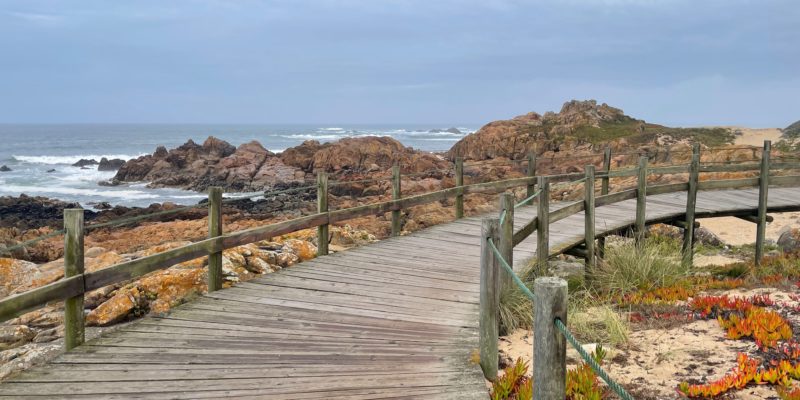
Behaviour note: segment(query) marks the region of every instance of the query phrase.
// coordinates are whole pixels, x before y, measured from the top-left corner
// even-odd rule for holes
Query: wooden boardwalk
[[[478,302],[481,217],[472,217],[317,259],[197,299],[174,310],[166,317],[148,317],[59,356],[48,365],[27,371],[0,384],[0,397],[81,398],[137,398],[160,399],[184,398],[357,399],[483,399],[489,397],[479,367],[471,361],[478,346]],[[758,189],[699,192],[697,203],[697,217],[752,214],[758,205]],[[636,199],[599,207],[596,211],[597,234],[621,230],[634,222]],[[583,242],[583,212],[553,223],[550,228],[551,250],[557,252]],[[647,221],[665,221],[681,217],[685,213],[686,193],[674,193],[647,197]],[[769,211],[800,211],[800,188],[772,188],[769,193]],[[515,268],[520,268],[535,252],[534,234],[514,249]],[[535,206],[516,209],[515,224],[518,228],[535,216]]]

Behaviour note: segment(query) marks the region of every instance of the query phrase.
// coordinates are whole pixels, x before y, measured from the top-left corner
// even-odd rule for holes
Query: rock
[[[5,165],[1,165],[3,166],[0,166],[0,172],[11,172],[12,170],[12,169]]]
[[[4,325],[0,325],[0,351],[9,349],[20,346],[32,340],[36,336],[36,332],[27,326],[25,325]]]
[[[112,298],[90,312],[86,317],[86,324],[90,326],[108,326],[126,319],[129,315],[133,314],[136,307],[142,305],[143,301],[142,296],[138,288],[135,287],[130,289],[123,289],[118,291]]]
[[[55,340],[64,336],[64,325],[60,325],[60,326],[39,331],[33,339],[33,343],[44,343],[51,342]]]
[[[564,279],[575,276],[582,276],[584,271],[584,265],[583,261],[572,258],[568,259],[553,260],[548,262],[548,267],[553,275]]]
[[[112,179],[104,181],[99,181],[96,183],[100,186],[104,186],[108,187],[117,186],[121,184],[122,182],[116,178],[112,178]]]
[[[800,248],[800,229],[796,228],[787,227],[782,230],[777,241],[777,244],[781,249],[784,253],[797,253]]]
[[[50,169],[45,172],[49,173],[53,173],[56,172],[56,169]]]
[[[296,264],[299,260],[298,256],[294,254],[284,252],[277,255],[276,264],[282,268],[286,268]]]
[[[695,234],[696,242],[701,244],[710,246],[715,247],[722,247],[726,245],[726,244],[721,238],[711,231],[702,226],[695,230]]]
[[[54,199],[50,199],[45,197],[33,197],[22,194],[18,197],[4,196],[0,196],[0,227],[14,227],[20,229],[34,229],[47,226],[57,229],[63,229],[63,210],[66,208],[81,208],[80,204],[72,202],[66,202]],[[96,214],[93,212],[87,211],[84,217],[86,221],[92,221]]]
[[[116,159],[108,160],[107,158],[103,157],[98,165],[98,171],[118,171],[121,166],[125,164],[125,160],[120,159]]]
[[[370,169],[375,165],[384,171],[389,171],[392,165],[399,163],[405,173],[416,173],[436,169],[442,169],[449,168],[450,164],[429,153],[423,152],[404,146],[398,141],[390,137],[359,137],[357,138],[344,138],[337,141],[321,144],[315,141],[307,141],[299,146],[285,150],[280,156],[285,164],[302,169],[307,172],[321,169],[331,173],[358,172],[364,172]]]
[[[289,239],[284,242],[282,249],[282,251],[294,254],[298,257],[298,261],[304,261],[312,259],[316,257],[317,253],[317,247],[311,243],[307,241],[295,239]]]
[[[80,159],[80,160],[73,164],[71,165],[75,167],[80,167],[82,168],[93,165],[97,165],[98,163],[99,162],[93,159]]]

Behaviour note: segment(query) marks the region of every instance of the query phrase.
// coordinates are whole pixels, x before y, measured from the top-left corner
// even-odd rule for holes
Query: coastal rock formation
[[[243,144],[237,148],[224,141],[210,136],[201,146],[190,140],[182,146],[168,151],[165,147],[158,147],[154,154],[127,161],[119,170],[113,180],[118,182],[149,181],[151,187],[180,187],[186,189],[202,191],[211,186],[221,186],[229,190],[239,191],[260,190],[274,185],[280,182],[301,182],[305,176],[299,169],[286,167],[279,158],[255,141]]]
[[[115,171],[119,169],[125,162],[125,160],[119,159],[112,159],[110,160],[105,157],[103,157],[98,165],[98,171]]]
[[[0,212],[2,216],[0,219],[0,228],[17,228],[22,230],[33,229],[47,226],[56,229],[63,227],[63,210],[67,208],[81,208],[80,204],[62,201],[45,197],[34,196],[34,197],[23,194],[17,197],[5,196],[0,196]],[[95,213],[87,210],[85,217],[88,220],[94,219]]]
[[[72,164],[72,166],[77,167],[85,167],[93,165],[98,165],[98,161],[97,161],[93,159],[80,159],[80,160]]]
[[[321,144],[316,141],[308,141],[296,147],[288,149],[279,155],[274,154],[255,141],[243,144],[236,148],[221,140],[209,136],[202,146],[190,141],[175,149],[169,150],[160,146],[154,154],[127,161],[118,171],[112,182],[148,181],[152,187],[174,187],[202,191],[211,186],[219,186],[231,191],[257,191],[287,185],[304,183],[312,179],[314,171],[323,170],[336,175],[359,173],[377,173],[388,174],[393,164],[400,163],[404,172],[411,173],[446,168],[448,163],[437,156],[406,147],[396,140],[388,137],[345,138],[335,142]]]
[[[645,146],[659,146],[699,142],[709,144],[723,144],[732,142],[733,135],[728,128],[670,128],[635,119],[624,114],[622,110],[603,104],[598,105],[595,100],[579,101],[573,100],[564,104],[560,112],[548,112],[543,115],[533,112],[510,119],[491,122],[473,134],[467,136],[455,144],[446,155],[453,161],[457,156],[469,160],[482,160],[503,157],[513,159],[523,158],[530,152],[548,155],[564,152],[574,155],[596,153],[610,145],[614,150],[635,148]]]
[[[294,166],[307,172],[322,170],[335,174],[358,172],[386,172],[391,169],[392,165],[399,163],[404,173],[416,173],[436,169],[443,169],[448,167],[449,163],[432,154],[407,147],[398,141],[390,137],[361,137],[357,138],[344,138],[337,141],[322,144],[313,140],[307,141],[300,145],[286,150],[281,154],[281,158],[286,165]]]
[[[11,172],[12,170],[12,169],[5,165],[1,165],[3,166],[0,166],[0,172]]]

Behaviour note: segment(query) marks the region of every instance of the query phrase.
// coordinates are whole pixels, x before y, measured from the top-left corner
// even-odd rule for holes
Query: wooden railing
[[[537,157],[532,154],[528,158],[527,177],[464,185],[464,163],[460,158],[455,161],[455,186],[433,192],[405,197],[401,196],[401,176],[399,167],[392,168],[392,200],[332,211],[328,209],[329,182],[324,172],[317,175],[317,212],[303,217],[227,234],[222,232],[221,213],[221,190],[212,187],[209,194],[209,235],[207,239],[91,272],[84,271],[83,236],[83,210],[65,210],[65,274],[63,279],[26,292],[0,299],[0,322],[43,306],[49,302],[65,300],[66,348],[70,349],[84,342],[83,298],[85,293],[109,285],[130,280],[161,269],[204,256],[209,256],[208,291],[221,289],[222,275],[221,255],[223,250],[310,228],[318,228],[318,255],[328,254],[328,226],[332,224],[355,218],[391,212],[391,234],[399,235],[401,226],[400,213],[403,209],[453,198],[456,218],[464,216],[464,196],[468,194],[502,192],[515,187],[526,187],[527,205],[533,202],[532,196],[538,198],[539,216],[517,231],[506,227],[499,239],[510,256],[511,249],[535,231],[539,237],[539,253],[543,258],[548,255],[547,241],[549,224],[586,209],[584,200],[549,213],[549,196],[541,195],[548,193],[550,184],[584,177],[583,173],[536,176]],[[652,174],[681,173],[687,170],[687,166],[671,166],[646,169],[646,157],[642,159],[643,168],[624,170],[611,170],[611,153],[608,148],[603,155],[602,170],[591,179],[592,186],[597,178],[602,182],[601,194],[594,201],[597,206],[644,196],[645,190],[631,189],[609,194],[609,178],[639,175],[640,187],[647,184],[642,180],[642,171]],[[696,189],[703,189],[751,186],[759,183],[758,177],[735,180],[703,182],[693,184]],[[651,194],[685,190],[691,186],[687,183],[647,186],[646,191]],[[726,171],[749,171],[750,165],[720,165],[697,168],[703,172]],[[773,184],[800,184],[800,176],[774,177]],[[798,167],[800,164],[777,163],[774,168]],[[513,213],[513,199],[504,203],[504,209]],[[589,183],[589,169],[586,178]]]
[[[570,183],[584,183],[584,199],[560,205],[558,209],[550,211],[550,176],[538,176],[538,190],[516,204],[511,194],[501,194],[499,218],[485,218],[482,223],[480,301],[480,363],[486,379],[495,380],[498,370],[498,316],[501,290],[514,284],[523,285],[513,273],[513,248],[535,232],[537,236],[537,247],[534,276],[545,277],[549,257],[555,253],[565,252],[586,259],[585,278],[590,279],[599,254],[603,253],[603,237],[632,226],[632,235],[638,244],[643,240],[647,223],[668,222],[683,229],[682,262],[690,266],[692,262],[696,223],[696,203],[698,191],[759,187],[757,212],[734,215],[757,225],[755,245],[755,264],[759,265],[763,259],[767,216],[768,193],[770,187],[800,186],[800,175],[777,175],[770,172],[777,170],[800,170],[800,162],[771,162],[771,142],[765,140],[760,161],[738,164],[700,165],[700,147],[694,145],[690,164],[648,167],[648,157],[641,157],[636,168],[611,171],[609,165],[610,155],[606,154],[602,171],[598,174],[594,165],[587,165],[583,174],[570,174],[570,179],[579,179]],[[547,398],[563,398],[565,351],[565,337],[555,331],[552,321],[556,318],[566,322],[566,284],[558,283],[557,295],[548,295],[541,304],[536,304],[536,322],[543,314],[547,323],[534,322],[535,338],[547,338],[534,343],[535,361],[534,382],[562,382]],[[670,221],[648,221],[646,217],[646,196],[679,192],[687,192],[685,213]],[[595,207],[636,199],[635,216],[631,226],[614,227],[612,231],[597,232],[595,224]],[[549,234],[551,224],[584,211],[583,241],[551,252]],[[537,201],[537,215],[517,230],[507,228],[514,226],[514,208],[531,202],[530,197]],[[732,179],[700,180],[700,173],[758,172],[758,176]],[[636,177],[636,187],[609,194],[609,178]],[[649,175],[687,174],[686,182],[648,185]],[[596,196],[596,181],[601,180],[600,196]],[[561,374],[554,377],[554,370]]]

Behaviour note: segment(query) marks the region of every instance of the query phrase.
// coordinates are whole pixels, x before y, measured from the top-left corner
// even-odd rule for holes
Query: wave
[[[344,129],[343,128],[335,127],[332,127],[328,128],[321,128],[318,130],[325,131],[344,131]]]
[[[2,188],[6,191],[19,193],[52,194],[77,196],[96,197],[119,198],[130,200],[137,200],[158,198],[158,194],[135,190],[112,190],[86,189],[63,187],[45,186],[32,186],[6,185]]]
[[[113,159],[117,159],[130,160],[144,155],[147,153],[142,153],[137,155],[120,154],[100,155],[93,154],[85,155],[53,156],[32,156],[14,155],[12,156],[14,160],[25,163],[57,165],[62,164],[70,165],[75,163],[82,159],[93,159],[99,162],[102,158]]]

